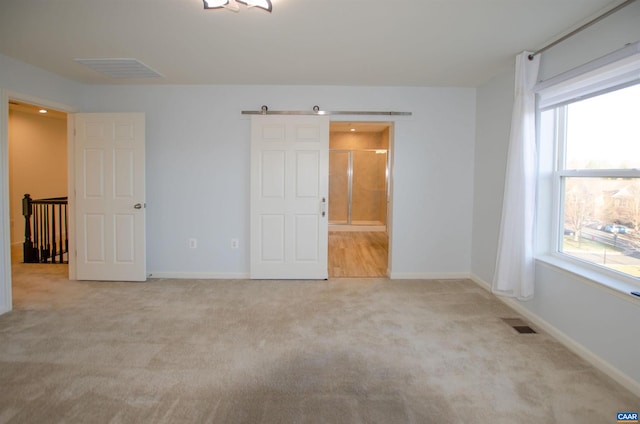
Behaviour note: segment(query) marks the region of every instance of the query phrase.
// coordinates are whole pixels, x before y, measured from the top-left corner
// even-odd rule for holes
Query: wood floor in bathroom
[[[329,231],[329,252],[328,257],[329,277],[382,277],[387,275],[388,261],[388,234],[383,231],[365,232],[343,231]]]

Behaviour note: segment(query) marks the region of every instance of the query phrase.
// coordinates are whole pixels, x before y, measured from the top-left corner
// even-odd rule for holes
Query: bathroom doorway
[[[391,148],[392,122],[332,122],[330,127],[329,156],[329,277],[383,277],[388,275],[389,242],[388,219],[390,206]]]

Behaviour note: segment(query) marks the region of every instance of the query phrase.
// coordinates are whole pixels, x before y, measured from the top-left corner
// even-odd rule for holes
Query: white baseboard
[[[394,279],[470,279],[470,273],[462,273],[456,272],[458,273],[391,273],[389,278]]]
[[[249,273],[211,273],[205,272],[201,273],[197,272],[150,272],[148,275],[149,278],[160,278],[183,279],[226,279],[224,280],[233,279],[246,279],[250,278]]]
[[[476,275],[472,273],[469,276],[470,279],[483,288],[488,291],[491,292],[491,284],[488,283]]]
[[[210,273],[206,272],[202,273],[194,272],[148,272],[148,278],[163,278],[186,279],[250,279],[250,273]],[[469,273],[392,273],[389,278],[392,279],[467,279],[471,278]]]
[[[538,327],[554,338],[570,350],[635,394],[636,396],[640,396],[640,382],[634,380],[606,361],[545,320],[521,305],[516,299],[500,296],[495,296],[500,300],[530,321],[533,325]],[[474,274],[470,274],[470,279],[491,293],[491,285]]]

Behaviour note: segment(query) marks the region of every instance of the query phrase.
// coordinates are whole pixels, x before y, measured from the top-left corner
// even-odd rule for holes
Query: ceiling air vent
[[[125,58],[123,59],[114,59],[110,58],[98,59],[80,59],[76,58],[75,61],[88,67],[95,71],[99,72],[113,78],[119,79],[128,78],[159,78],[163,76],[136,59]]]

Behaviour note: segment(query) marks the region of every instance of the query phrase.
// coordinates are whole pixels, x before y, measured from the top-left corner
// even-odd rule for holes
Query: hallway
[[[330,278],[343,277],[385,277],[388,273],[388,233],[383,231],[365,232],[341,231],[329,231],[329,243],[328,272]]]

